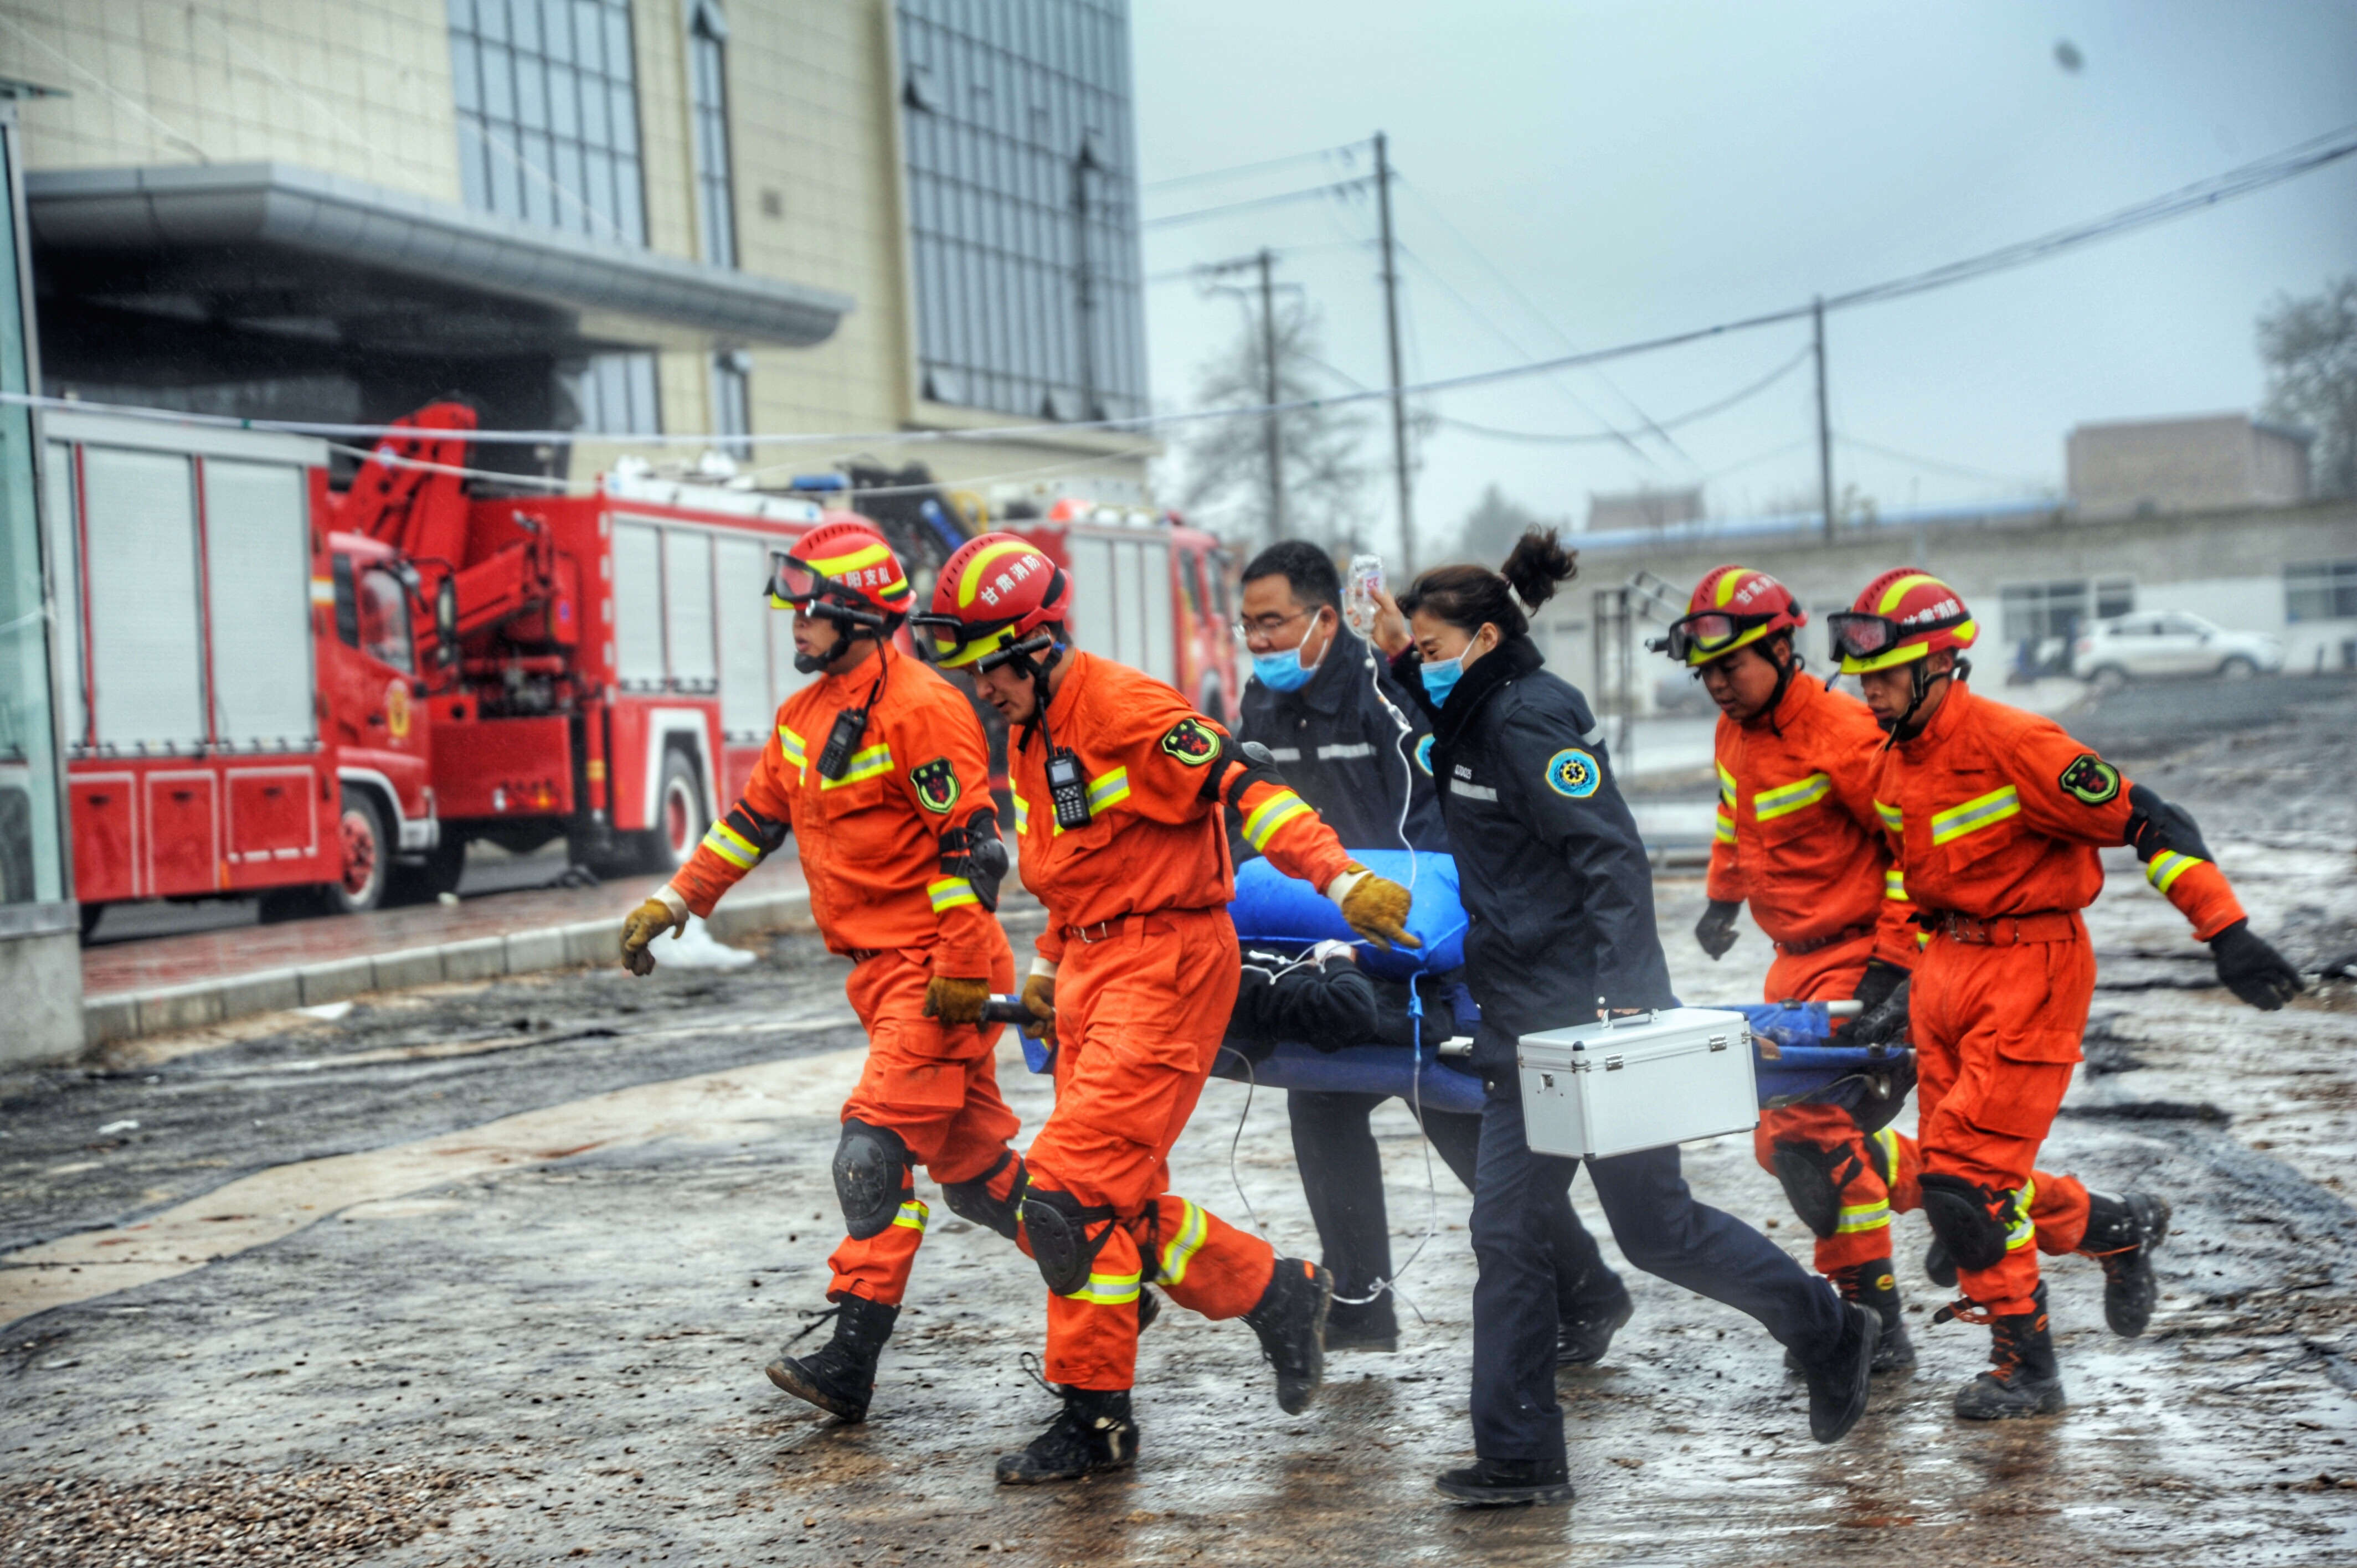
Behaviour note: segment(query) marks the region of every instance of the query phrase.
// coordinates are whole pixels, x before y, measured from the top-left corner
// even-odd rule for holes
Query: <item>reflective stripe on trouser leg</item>
[[[834,1301],[846,1294],[856,1294],[883,1305],[897,1305],[902,1301],[929,1218],[929,1205],[915,1197],[912,1179],[904,1184],[902,1201],[891,1223],[877,1235],[865,1240],[844,1239],[828,1261],[832,1273],[827,1297]]]

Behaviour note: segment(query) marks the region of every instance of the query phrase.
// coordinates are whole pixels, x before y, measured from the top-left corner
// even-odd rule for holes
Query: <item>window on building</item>
[[[645,231],[630,0],[447,0],[463,195],[472,208],[609,241],[643,246]]]
[[[2002,635],[2009,644],[2072,637],[2087,616],[2088,585],[2084,580],[2007,586],[2001,589]]]
[[[749,392],[750,356],[741,350],[722,352],[713,356],[714,429],[723,439],[717,443],[721,450],[740,460],[750,459],[751,443],[740,438],[750,435]]]
[[[1010,0],[986,8],[952,0],[901,0],[897,9],[905,73],[901,98],[922,393],[934,401],[1059,420],[1132,416],[1147,411],[1126,0]]]
[[[691,29],[692,114],[703,258],[715,265],[735,267],[737,262],[734,213],[725,65],[727,33],[726,20],[715,0],[696,0]]]
[[[2293,622],[2357,618],[2357,559],[2336,562],[2287,564],[2285,571],[2287,619]]]
[[[2132,614],[2136,608],[2134,579],[2126,577],[2110,577],[2097,580],[2094,590],[2095,603],[2094,615],[2097,619],[2106,619]]]
[[[593,356],[578,372],[569,376],[567,383],[577,411],[577,429],[587,434],[623,435],[656,432],[661,429],[656,355],[651,352],[620,352]]]

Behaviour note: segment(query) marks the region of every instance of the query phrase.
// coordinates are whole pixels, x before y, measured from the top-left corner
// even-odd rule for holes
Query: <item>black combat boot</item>
[[[2042,1281],[2035,1291],[2035,1307],[2029,1312],[1990,1318],[1992,1333],[1991,1367],[1960,1389],[1953,1402],[1956,1414],[1964,1420],[1989,1421],[2049,1414],[2063,1410],[2066,1401],[2055,1359],[2048,1321],[2046,1284]]]
[[[1270,1283],[1258,1302],[1243,1316],[1258,1336],[1264,1354],[1275,1369],[1279,1407],[1288,1414],[1298,1413],[1311,1402],[1322,1382],[1324,1365],[1323,1339],[1332,1292],[1331,1276],[1324,1268],[1303,1260],[1277,1257]]]
[[[2156,1196],[2136,1192],[2117,1196],[2090,1191],[2091,1214],[2079,1252],[2097,1258],[2105,1272],[2104,1316],[2112,1331],[2124,1337],[2138,1337],[2147,1326],[2158,1297],[2158,1285],[2152,1267],[2152,1254],[2165,1239],[2171,1217],[2170,1205]]]
[[[1886,1257],[1838,1272],[1832,1277],[1845,1300],[1867,1307],[1879,1318],[1880,1330],[1872,1364],[1873,1373],[1879,1374],[1911,1369],[1917,1361],[1906,1326],[1901,1298],[1896,1282],[1892,1261]]]
[[[1437,1479],[1437,1489],[1454,1499],[1477,1506],[1497,1506],[1517,1504],[1566,1504],[1574,1500],[1575,1491],[1567,1477],[1567,1465],[1564,1460],[1544,1461],[1479,1459],[1473,1466],[1444,1471]]]
[[[1599,1290],[1591,1297],[1562,1307],[1559,1326],[1558,1367],[1592,1365],[1603,1359],[1616,1333],[1633,1316],[1633,1302],[1620,1278],[1611,1276],[1609,1290]],[[1588,1288],[1595,1288],[1598,1283],[1590,1279]]]
[[[1391,1294],[1387,1290],[1372,1302],[1332,1302],[1323,1336],[1324,1348],[1329,1353],[1343,1351],[1394,1352],[1398,1348],[1396,1310]]]
[[[1058,1418],[1020,1453],[1000,1455],[996,1466],[996,1481],[1005,1485],[1028,1485],[1079,1479],[1092,1474],[1127,1468],[1135,1464],[1139,1431],[1132,1417],[1130,1390],[1092,1391],[1065,1386],[1056,1390],[1065,1403]]]
[[[834,1337],[813,1355],[798,1359],[783,1353],[765,1369],[768,1377],[777,1387],[851,1423],[864,1420],[872,1397],[878,1357],[900,1310],[855,1295],[847,1295],[828,1314],[836,1319]]]
[[[1821,1444],[1833,1444],[1847,1434],[1865,1412],[1880,1329],[1880,1318],[1864,1305],[1842,1303],[1843,1328],[1832,1345],[1802,1360],[1801,1369],[1808,1384],[1812,1436]]]

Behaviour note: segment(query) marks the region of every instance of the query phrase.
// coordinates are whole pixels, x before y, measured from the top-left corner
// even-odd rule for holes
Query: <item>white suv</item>
[[[2282,670],[2285,655],[2281,640],[2266,635],[2225,630],[2198,616],[2184,612],[2148,612],[2093,622],[2083,628],[2074,646],[2073,670],[2099,687],[2117,686],[2129,679],[2215,674],[2231,679]]]

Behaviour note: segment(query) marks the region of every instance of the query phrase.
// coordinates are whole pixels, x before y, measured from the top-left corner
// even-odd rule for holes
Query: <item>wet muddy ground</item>
[[[1054,1412],[1017,1361],[1039,1347],[1041,1286],[1008,1245],[934,1207],[934,1221],[868,1423],[841,1427],[773,1391],[759,1369],[819,1300],[838,1222],[828,1175],[834,1112],[859,1064],[838,961],[791,935],[740,972],[562,973],[366,1002],[336,1020],[282,1016],[123,1050],[100,1067],[0,1079],[0,1562],[33,1563],[2297,1563],[2357,1562],[2357,982],[2331,980],[2283,1014],[2255,1015],[2213,986],[2206,956],[2124,854],[2092,918],[2104,968],[2083,1070],[2044,1160],[2104,1187],[2147,1187],[2177,1206],[2153,1330],[2132,1344],[2104,1331],[2093,1263],[2049,1262],[2069,1412],[1992,1430],[1956,1423],[1947,1401],[1985,1354],[1984,1330],[1932,1325],[1919,1216],[1897,1231],[1921,1363],[1836,1447],[1809,1442],[1800,1386],[1750,1320],[1637,1274],[1638,1313],[1602,1367],[1562,1378],[1579,1501],[1568,1509],[1464,1512],[1432,1493],[1430,1476],[1469,1454],[1467,1201],[1395,1103],[1378,1113],[1398,1256],[1417,1246],[1399,1354],[1336,1356],[1320,1402],[1298,1418],[1279,1413],[1249,1329],[1167,1310],[1140,1355],[1141,1465],[1132,1476],[1040,1492],[996,1489],[989,1466]],[[2346,702],[2255,729],[2155,743],[2130,772],[2191,805],[2263,929],[2311,969],[2357,950],[2357,746]],[[1254,1212],[1282,1251],[1313,1250],[1278,1097],[1214,1081],[1175,1161],[1178,1188],[1241,1224]],[[1715,966],[1690,941],[1700,882],[1663,880],[1661,921],[1681,993],[1700,1002],[1754,996],[1768,949],[1755,931]],[[1688,1149],[1695,1188],[1807,1257],[1806,1237],[1742,1138]],[[1001,1073],[1028,1127],[1045,1116],[1048,1093],[1008,1051]]]

